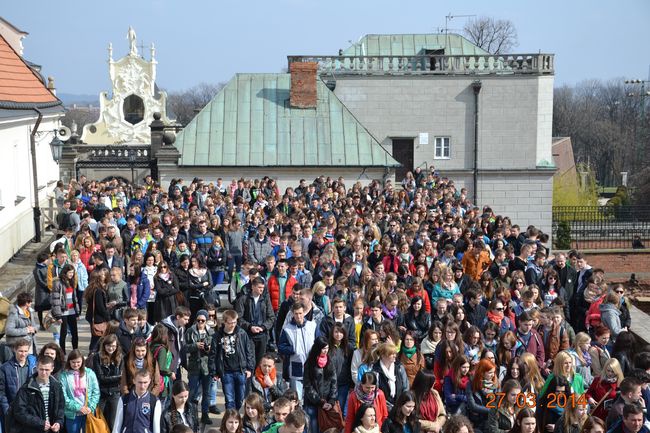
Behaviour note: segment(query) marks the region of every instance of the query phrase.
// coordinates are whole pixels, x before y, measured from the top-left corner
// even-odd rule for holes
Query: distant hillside
[[[70,106],[76,104],[81,106],[85,106],[92,105],[96,107],[99,105],[99,99],[98,94],[93,95],[79,94],[57,93],[57,97],[62,100],[65,106]]]

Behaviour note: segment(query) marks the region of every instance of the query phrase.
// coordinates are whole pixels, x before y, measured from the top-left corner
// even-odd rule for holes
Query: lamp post
[[[130,149],[132,150],[129,150],[129,157],[128,157],[130,164],[132,185],[134,185],[134,166],[136,158],[136,152],[134,149]]]
[[[35,234],[34,238],[34,242],[37,243],[41,242],[42,237],[40,220],[41,216],[41,212],[39,203],[38,188],[37,163],[35,136],[41,119],[40,116],[31,135],[30,146],[32,161],[33,191],[34,197],[33,214]],[[54,137],[49,144],[50,146],[53,160],[58,164],[61,158],[64,142],[59,139],[57,134],[58,130],[42,132],[47,133],[54,132]]]
[[[641,106],[640,115],[642,133],[643,131],[646,119],[645,118],[645,98],[650,96],[650,91],[646,91],[645,88],[647,80],[633,79],[631,80],[625,80],[625,84],[636,86],[636,85],[640,85],[640,92],[630,92],[626,95],[631,98],[639,98]],[[635,145],[636,151],[636,156],[635,160],[637,166],[643,167],[643,153],[642,144],[643,140],[639,138],[639,135],[636,112],[635,111],[634,122]]]

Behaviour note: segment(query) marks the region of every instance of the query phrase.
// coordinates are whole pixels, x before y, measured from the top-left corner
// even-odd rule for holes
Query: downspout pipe
[[[30,135],[30,147],[32,167],[33,183],[34,187],[33,189],[34,201],[33,210],[34,230],[35,230],[34,243],[41,243],[41,223],[40,225],[41,212],[39,202],[39,193],[38,186],[37,167],[36,144],[36,135],[43,117],[42,113],[36,106],[31,108],[37,113],[38,117]]]
[[[474,153],[473,176],[473,202],[474,206],[478,206],[478,155],[479,111],[479,95],[482,87],[482,83],[480,80],[476,80],[472,83],[472,87],[474,95]]]

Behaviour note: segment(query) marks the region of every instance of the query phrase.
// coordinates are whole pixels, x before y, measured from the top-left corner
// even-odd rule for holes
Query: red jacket
[[[417,293],[411,288],[409,288],[406,293],[407,295],[410,299],[416,296],[420,296],[423,300],[423,305],[427,313],[431,313],[431,304],[427,290],[421,289]]]
[[[269,278],[267,286],[273,309],[277,313],[279,308],[280,302],[280,286],[276,275],[275,273]],[[285,287],[285,294],[284,298],[285,300],[291,296],[293,287],[297,282],[293,276],[289,275]]]
[[[353,388],[349,394],[347,402],[347,413],[344,433],[352,433],[352,428],[356,415],[357,410],[361,407],[361,403],[358,399]],[[376,413],[376,422],[380,430],[385,419],[388,418],[388,413],[386,400],[382,390],[378,389],[376,398],[374,401],[374,405]]]
[[[605,408],[605,401],[611,399],[616,399],[618,385],[616,382],[612,383],[608,383],[602,382],[600,377],[596,377],[592,382],[585,394],[587,398],[593,398],[598,403],[607,393],[608,395],[602,403],[595,408],[593,415],[605,421],[609,412]]]
[[[387,273],[392,272],[396,274],[398,273],[398,269],[400,265],[400,261],[398,256],[394,256],[391,260],[391,255],[386,255],[382,260],[382,262],[384,266],[384,271]]]

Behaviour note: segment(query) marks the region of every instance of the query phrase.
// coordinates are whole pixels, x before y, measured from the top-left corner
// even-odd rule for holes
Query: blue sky
[[[158,86],[170,90],[185,89],[201,82],[215,83],[229,80],[236,72],[279,72],[286,64],[286,56],[292,54],[333,54],[366,33],[427,33],[444,27],[446,15],[477,14],[513,20],[518,30],[519,46],[512,51],[519,53],[549,52],[556,54],[556,85],[573,84],[586,79],[647,78],[650,65],[650,37],[646,26],[650,20],[650,0],[593,1],[578,0],[516,1],[445,1],[331,0],[327,2],[308,0],[227,1],[223,0],[119,0],[103,1],[69,0],[50,2],[35,0],[3,1],[0,15],[30,35],[24,40],[26,58],[43,66],[43,73],[54,77],[59,93],[94,94],[110,88],[106,64],[108,43],[113,42],[114,59],[125,55],[129,49],[126,34],[130,24],[138,34],[138,44],[155,42],[158,64]],[[450,20],[449,29],[462,29],[466,18]]]

